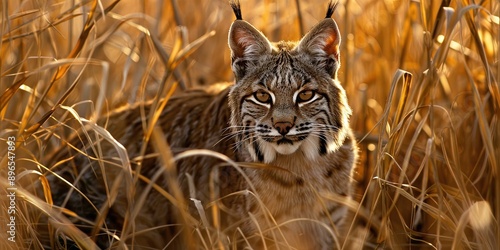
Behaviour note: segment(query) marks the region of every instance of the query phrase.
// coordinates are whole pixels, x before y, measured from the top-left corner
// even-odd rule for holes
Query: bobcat
[[[236,18],[229,31],[229,44],[235,81],[234,85],[217,93],[198,90],[188,91],[170,99],[162,112],[157,125],[162,130],[170,148],[177,155],[190,149],[208,149],[221,154],[211,156],[207,153],[176,159],[173,178],[172,172],[158,156],[169,152],[156,152],[152,145],[141,155],[142,140],[147,122],[142,114],[154,111],[150,104],[140,104],[115,111],[108,116],[107,130],[126,149],[132,169],[130,176],[117,157],[116,147],[112,143],[86,141],[84,133],[69,142],[78,151],[65,147],[51,156],[47,163],[57,175],[47,174],[53,203],[77,214],[72,220],[85,232],[93,236],[100,247],[113,248],[133,245],[135,249],[178,249],[215,248],[232,245],[238,248],[275,249],[331,249],[338,245],[339,227],[343,222],[348,209],[341,202],[350,199],[353,169],[357,156],[356,143],[349,126],[350,109],[345,92],[338,80],[340,34],[336,23],[331,17],[336,7],[332,0],[329,4],[326,17],[298,42],[269,42],[265,36],[242,18],[239,1],[230,1]],[[175,192],[183,194],[183,201],[176,199]],[[115,195],[109,190],[123,190]],[[73,184],[79,191],[73,190],[68,184]],[[223,154],[231,160],[221,160]],[[134,179],[139,170],[141,178]],[[226,163],[235,161],[239,166]]]

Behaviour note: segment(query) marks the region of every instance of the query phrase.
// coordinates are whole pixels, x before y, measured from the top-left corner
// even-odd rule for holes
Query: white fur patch
[[[250,143],[248,146],[248,151],[253,161],[258,161],[258,158],[254,149],[254,148]]]
[[[276,150],[271,145],[273,144],[264,141],[260,141],[259,146],[260,150],[264,157],[264,163],[270,163],[275,160],[276,156]]]
[[[327,143],[327,152],[330,153],[336,152],[342,145],[337,145],[334,141],[330,140]],[[342,129],[338,132],[337,136],[339,137],[341,141],[344,141],[346,136],[345,130],[343,129]]]
[[[303,142],[301,146],[301,149],[304,154],[308,159],[313,161],[318,157],[319,153],[319,137],[315,136],[308,136]]]
[[[271,144],[276,151],[280,154],[284,155],[288,155],[293,153],[298,149],[301,144],[301,142],[294,142],[294,144],[292,145],[288,144],[284,144],[278,145],[275,143],[273,143]]]

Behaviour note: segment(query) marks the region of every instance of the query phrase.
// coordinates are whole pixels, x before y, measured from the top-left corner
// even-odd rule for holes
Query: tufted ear
[[[336,77],[337,70],[340,65],[340,53],[339,48],[341,39],[338,27],[335,21],[328,17],[311,29],[311,31],[302,38],[298,46],[298,50],[307,54],[310,56],[318,67],[324,68],[331,76]]]
[[[242,78],[246,73],[248,66],[255,62],[263,55],[271,53],[271,44],[263,34],[246,21],[240,20],[235,20],[232,25],[229,32],[229,45],[231,52],[232,68],[237,80]]]

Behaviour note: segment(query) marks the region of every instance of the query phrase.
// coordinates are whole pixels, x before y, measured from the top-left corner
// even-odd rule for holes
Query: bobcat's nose
[[[285,135],[289,132],[293,125],[292,123],[288,122],[276,122],[274,125],[274,127],[280,134],[284,136]]]

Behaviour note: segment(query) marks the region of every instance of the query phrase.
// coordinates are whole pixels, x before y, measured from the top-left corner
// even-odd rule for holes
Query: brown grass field
[[[358,138],[361,155],[356,173],[356,190],[354,201],[348,204],[352,213],[343,249],[452,249],[498,249],[500,217],[500,90],[499,79],[500,3],[496,0],[405,0],[340,0],[339,7],[334,15],[342,34],[340,79],[348,93],[349,102],[354,111],[351,124]],[[125,104],[168,97],[172,92],[232,80],[227,34],[234,17],[226,0],[149,1],[115,0],[93,1],[89,0],[45,1],[2,0],[0,8],[0,249],[42,249],[37,228],[40,213],[50,218],[49,233],[63,232],[81,244],[81,249],[92,249],[93,243],[67,219],[73,215],[70,210],[63,213],[51,204],[51,199],[36,199],[30,186],[53,166],[43,166],[44,157],[58,148],[81,127],[83,119],[94,121],[108,112]],[[241,0],[244,19],[262,31],[271,40],[297,40],[324,16],[328,0]],[[217,243],[200,245],[199,249],[231,249],[231,245]],[[15,243],[9,240],[10,218],[15,217]],[[10,210],[15,204],[15,214]]]

